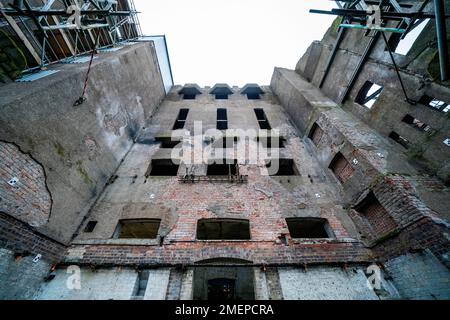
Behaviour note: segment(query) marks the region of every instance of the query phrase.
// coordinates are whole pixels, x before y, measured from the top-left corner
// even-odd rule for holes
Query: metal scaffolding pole
[[[446,21],[444,0],[434,0],[436,29],[438,49],[439,53],[440,68],[441,78],[442,81],[447,81],[449,78],[449,62],[447,37],[446,28]]]

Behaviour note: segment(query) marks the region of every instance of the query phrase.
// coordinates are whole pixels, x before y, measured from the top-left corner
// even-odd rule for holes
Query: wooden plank
[[[26,36],[22,31],[13,18],[7,15],[2,12],[2,14],[9,24],[14,31],[21,40],[31,55],[38,64],[41,65],[42,61],[39,55]],[[2,3],[0,1],[0,7],[4,8],[3,7]]]

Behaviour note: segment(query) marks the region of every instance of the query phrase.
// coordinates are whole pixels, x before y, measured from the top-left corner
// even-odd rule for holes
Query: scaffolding
[[[319,88],[323,86],[325,80],[330,70],[339,47],[343,40],[348,29],[359,29],[365,30],[366,34],[370,39],[363,53],[357,66],[354,71],[346,88],[339,100],[340,103],[344,103],[357,80],[358,76],[376,44],[380,36],[386,44],[394,67],[398,76],[406,101],[413,104],[416,103],[409,98],[405,89],[396,63],[385,35],[386,32],[393,33],[400,33],[402,39],[425,19],[434,19],[436,26],[436,34],[440,65],[441,81],[447,81],[450,76],[450,67],[448,55],[448,46],[446,32],[446,20],[449,16],[445,11],[445,4],[444,0],[433,0],[433,4],[430,0],[413,1],[407,0],[343,0],[339,1],[334,1],[338,7],[329,11],[311,9],[311,13],[334,15],[342,17],[342,22],[339,26],[339,31],[331,54],[327,62],[324,74],[319,84]]]
[[[133,0],[0,0],[0,53],[6,55],[20,67],[20,73],[24,73],[38,69],[42,69],[51,64],[72,59],[99,49],[113,48],[124,42],[132,41],[142,36],[142,32]],[[6,42],[12,49],[7,51],[4,46]]]

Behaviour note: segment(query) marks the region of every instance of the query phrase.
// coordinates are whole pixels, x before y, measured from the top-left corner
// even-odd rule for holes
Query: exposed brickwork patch
[[[18,219],[35,227],[40,226],[48,222],[51,209],[51,197],[45,183],[46,178],[42,166],[35,161],[28,155],[20,151],[18,147],[13,144],[2,142],[0,140],[0,211],[7,212]],[[15,183],[9,183],[11,179],[15,179]]]
[[[18,220],[4,213],[0,212],[0,247],[5,248],[11,251],[19,253],[28,253],[34,255],[41,254],[43,259],[53,262],[58,262],[62,260],[66,251],[66,247],[65,246],[46,237],[36,232],[30,227]]]

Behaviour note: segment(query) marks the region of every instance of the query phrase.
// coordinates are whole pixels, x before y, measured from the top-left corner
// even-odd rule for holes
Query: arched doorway
[[[252,300],[255,298],[254,287],[254,272],[250,261],[238,259],[226,258],[222,259],[210,259],[197,262],[199,266],[194,268],[194,286],[193,298],[196,300]]]

